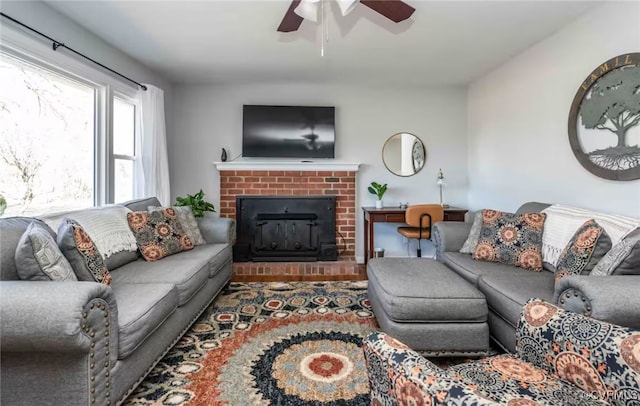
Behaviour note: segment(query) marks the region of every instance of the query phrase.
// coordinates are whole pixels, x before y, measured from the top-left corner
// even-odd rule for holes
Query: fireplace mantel
[[[332,160],[317,160],[305,161],[297,160],[293,161],[280,160],[266,161],[243,159],[227,162],[213,162],[214,166],[220,171],[256,170],[289,171],[350,171],[357,172],[359,168],[360,163],[345,162]]]

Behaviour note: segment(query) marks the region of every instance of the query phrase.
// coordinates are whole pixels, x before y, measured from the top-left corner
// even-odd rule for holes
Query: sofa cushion
[[[109,270],[113,270],[130,262],[136,261],[138,258],[138,251],[137,249],[134,251],[123,251],[116,253],[112,254],[112,255],[105,258],[104,259],[105,264]]]
[[[480,232],[482,228],[482,210],[480,210],[475,213],[472,225],[467,239],[464,243],[462,247],[459,251],[460,253],[473,254],[475,251],[478,241],[480,237]]]
[[[479,260],[504,263],[538,271],[542,271],[542,260],[541,247],[543,227],[546,215],[542,213],[530,213],[519,215],[486,209],[482,211],[483,223],[478,243],[473,258]]]
[[[620,242],[613,247],[597,264],[590,275],[598,276],[617,275],[640,275],[640,227],[627,236]]]
[[[60,227],[57,237],[57,242],[62,252],[73,268],[78,280],[83,281],[93,281],[107,285],[111,285],[111,276],[105,264],[101,254],[93,241],[80,225],[71,219],[66,219]]]
[[[618,215],[603,213],[574,207],[558,205],[554,205],[544,210],[547,215],[544,230],[542,245],[543,255],[544,261],[551,263],[553,266],[557,266],[560,255],[569,242],[575,234],[576,230],[582,226],[587,220],[594,219],[605,230],[612,242],[612,245],[616,245],[635,230],[640,227],[640,218],[634,218]]]
[[[194,246],[207,244],[202,235],[192,209],[190,206],[172,206],[171,208],[176,212],[177,219],[185,233],[191,240]],[[151,211],[161,209],[163,208],[160,207],[149,206],[148,210]]]
[[[42,226],[51,236],[55,238],[56,234],[48,225],[42,221],[31,217],[11,217],[0,219],[0,280],[18,280],[21,278],[18,274],[15,259],[15,251],[22,236],[31,223],[36,223]]]
[[[115,295],[118,310],[119,340],[118,358],[122,359],[128,356],[171,315],[177,307],[178,295],[174,285],[169,283],[130,284],[114,283],[112,287]]]
[[[536,297],[551,302],[554,292],[554,276],[550,271],[517,276],[511,275],[485,275],[480,278],[478,286],[479,290],[485,295],[489,308],[500,316],[515,328],[523,307],[529,299]]]
[[[607,233],[595,220],[592,219],[587,221],[581,226],[577,230],[569,242],[560,255],[556,269],[555,276],[556,282],[568,275],[586,275],[593,269],[598,262],[611,248],[611,240]]]
[[[193,249],[199,253],[196,255],[204,255],[210,257],[209,264],[210,271],[209,276],[211,278],[215,276],[222,268],[225,265],[232,262],[232,246],[229,244],[208,244],[196,247]]]
[[[60,250],[54,238],[45,227],[33,221],[29,226],[21,238],[15,253],[15,257],[18,273],[23,280],[56,281],[77,281],[77,278],[70,264]]]
[[[207,250],[193,250],[176,254],[158,261],[148,262],[141,259],[127,264],[113,271],[112,274],[114,283],[123,284],[168,283],[175,284],[178,296],[178,305],[181,306],[188,302],[193,295],[205,284],[209,276],[210,270],[211,253],[201,252]],[[206,245],[195,248],[208,247]]]
[[[478,278],[484,275],[531,275],[532,271],[522,268],[516,267],[512,265],[474,260],[471,255],[457,252],[445,252],[442,259],[444,263],[474,285],[478,285]]]
[[[143,257],[148,261],[155,261],[182,251],[193,249],[193,243],[181,226],[177,218],[176,211],[172,208],[164,208],[148,212],[144,211],[132,212],[127,214],[127,219],[130,227],[134,234],[139,249]]]

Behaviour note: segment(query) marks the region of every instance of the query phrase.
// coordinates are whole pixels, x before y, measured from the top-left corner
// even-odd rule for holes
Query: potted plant
[[[371,184],[368,188],[369,193],[370,193],[376,196],[377,198],[375,205],[375,207],[379,209],[383,207],[383,202],[382,200],[383,196],[387,190],[387,184],[380,185],[380,184],[374,181],[375,182],[371,182]]]
[[[199,192],[194,195],[188,195],[185,197],[177,197],[176,200],[175,206],[190,206],[195,217],[198,218],[204,217],[205,212],[216,212],[213,204],[204,200],[204,193],[201,189]]]

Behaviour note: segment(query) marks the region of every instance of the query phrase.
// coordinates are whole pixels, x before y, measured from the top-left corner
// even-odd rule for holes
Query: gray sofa
[[[122,403],[152,368],[181,337],[228,282],[232,273],[232,257],[231,244],[235,230],[234,220],[218,218],[199,219],[199,227],[207,243],[152,263],[138,259],[111,270],[112,286],[91,282],[47,282],[19,280],[14,259],[14,253],[20,237],[33,218],[18,218],[0,219],[0,359],[1,404],[12,405],[105,405]],[[148,206],[161,206],[157,199],[151,198],[124,203],[131,210],[147,210]]]
[[[528,299],[536,297],[555,304],[563,308],[601,320],[640,330],[640,275],[600,276],[579,275],[563,277],[556,288],[554,274],[546,270],[535,272],[514,266],[474,260],[470,254],[463,254],[459,252],[469,234],[473,218],[469,218],[464,222],[441,222],[434,225],[433,240],[436,247],[436,258],[475,286],[485,295],[489,311],[488,318],[490,333],[495,342],[510,352],[515,352],[515,332],[521,310]],[[550,205],[542,203],[530,202],[521,206],[516,213],[539,212]]]

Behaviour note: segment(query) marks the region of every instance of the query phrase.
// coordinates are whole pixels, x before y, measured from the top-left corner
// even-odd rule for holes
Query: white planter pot
[[[375,203],[375,207],[378,209],[382,209],[383,207],[383,201],[381,200],[376,200]]]

